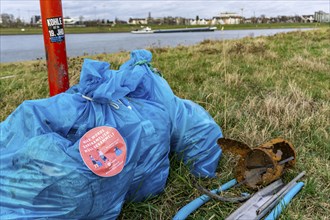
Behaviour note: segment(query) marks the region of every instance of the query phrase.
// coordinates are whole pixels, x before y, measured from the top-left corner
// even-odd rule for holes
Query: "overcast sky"
[[[250,1],[212,0],[197,1],[195,0],[179,0],[175,1],[157,0],[147,0],[143,1],[133,0],[123,0],[119,1],[107,0],[96,0],[92,1],[82,0],[62,0],[63,11],[64,15],[76,18],[82,16],[86,19],[105,19],[114,20],[116,17],[122,20],[127,20],[131,17],[138,18],[143,18],[147,17],[150,11],[152,17],[177,16],[188,18],[194,18],[198,15],[201,18],[211,18],[218,15],[221,12],[235,12],[246,17],[265,15],[268,17],[280,15],[308,15],[320,10],[330,13],[330,0],[314,1],[303,0],[271,1],[264,1],[258,0]],[[20,17],[29,22],[31,15],[40,15],[39,0],[0,0],[0,9],[1,13],[7,13],[12,14],[16,17]]]

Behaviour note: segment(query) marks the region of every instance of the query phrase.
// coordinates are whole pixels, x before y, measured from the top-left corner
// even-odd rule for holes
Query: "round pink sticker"
[[[123,138],[118,131],[114,128],[105,126],[101,126],[92,129],[85,134],[81,139],[79,145],[79,150],[82,158],[84,162],[91,171],[100,176],[104,177],[108,177],[116,175],[121,172],[125,164],[126,160],[126,154],[127,149],[126,144]]]

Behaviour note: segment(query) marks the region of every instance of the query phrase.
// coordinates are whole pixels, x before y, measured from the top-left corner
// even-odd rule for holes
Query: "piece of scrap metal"
[[[264,220],[273,220],[277,219],[283,210],[290,202],[296,194],[298,194],[304,185],[304,183],[302,182],[298,182],[288,191],[283,198],[276,206],[267,217],[264,218]]]
[[[304,171],[299,174],[292,180],[276,193],[260,207],[256,210],[256,214],[261,217],[256,219],[261,219],[262,215],[263,216],[277,204],[292,188],[296,185],[298,180],[302,178],[306,173],[305,171]]]
[[[257,215],[256,210],[259,208],[267,201],[273,196],[273,194],[280,190],[284,185],[283,181],[280,179],[257,192],[246,202],[235,211],[229,216],[225,219],[228,220],[249,219],[253,219],[257,218]]]
[[[244,143],[235,140],[224,138],[220,138],[217,142],[224,152],[224,153],[229,152],[234,154],[240,156],[240,158],[236,167],[236,178],[238,182],[245,181],[245,185],[251,188],[255,189],[261,186],[266,185],[280,178],[283,173],[285,168],[291,167],[295,164],[296,158],[296,153],[293,145],[289,142],[281,138],[277,138],[265,143],[260,146],[253,148],[250,147]],[[281,161],[286,161],[285,163],[281,163]]]
[[[185,220],[189,215],[211,199],[210,197],[206,195],[203,195],[199,197],[187,204],[179,210],[173,218],[173,220]],[[236,179],[233,179],[222,185],[218,188],[211,191],[213,193],[219,193],[228,189],[232,187],[237,184],[237,183]]]
[[[266,214],[276,206],[275,210],[272,211],[273,214],[269,215],[266,219],[275,219],[278,217],[282,210],[279,206],[281,200],[283,206],[287,205],[294,195],[297,194],[304,184],[302,183],[297,184],[297,181],[303,177],[307,172],[303,171],[292,180],[288,184],[284,185],[283,181],[280,179],[276,181],[264,188],[255,193],[252,197],[241,206],[229,216],[225,220],[246,220],[244,219],[258,220],[262,219]]]

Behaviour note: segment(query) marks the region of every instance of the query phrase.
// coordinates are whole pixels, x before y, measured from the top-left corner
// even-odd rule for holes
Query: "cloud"
[[[253,0],[255,1],[207,0],[202,1],[194,0],[179,0],[173,1],[161,0],[146,0],[142,1],[136,0],[123,0],[119,1],[107,0],[62,0],[62,3],[64,16],[77,17],[82,16],[86,19],[104,18],[112,20],[116,17],[126,21],[130,17],[138,17],[143,18],[147,17],[150,11],[152,17],[179,16],[189,18],[195,18],[197,15],[202,18],[211,18],[217,15],[221,12],[234,12],[242,14],[246,17],[250,17],[254,15],[259,16],[263,14],[267,16],[288,15],[293,15],[314,14],[315,11],[322,10],[328,12],[330,11],[329,0],[317,1],[294,0],[280,1],[269,1]],[[39,0],[1,0],[1,5],[0,9],[1,13],[7,13],[14,14],[16,18],[19,16],[28,21],[31,16],[35,14],[40,14]]]

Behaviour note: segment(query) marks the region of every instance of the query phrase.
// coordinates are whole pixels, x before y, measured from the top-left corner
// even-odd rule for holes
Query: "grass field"
[[[307,28],[326,27],[330,25],[326,23],[273,23],[271,24],[251,24],[221,25],[217,25],[218,30],[221,30],[223,28],[226,30],[255,29],[262,29],[285,28]],[[103,25],[92,27],[65,27],[65,33],[70,34],[95,33],[108,33],[129,32],[141,28],[141,25],[129,25],[126,24],[122,25],[116,25],[112,27]],[[5,28],[1,27],[0,30],[0,35],[8,35],[31,34],[42,34],[42,27],[24,27],[24,31],[21,31],[22,28]],[[175,25],[149,25],[153,30],[160,29],[187,28],[200,27],[206,27],[204,26],[197,26]]]
[[[222,128],[225,137],[242,141],[251,146],[256,146],[273,138],[282,137],[293,143],[297,151],[297,165],[284,174],[284,180],[288,182],[300,172],[304,170],[308,173],[303,179],[305,185],[303,189],[294,199],[279,219],[330,219],[330,213],[330,38],[330,28],[323,28],[318,30],[280,34],[273,36],[224,41],[214,41],[206,40],[196,46],[169,48],[152,48],[153,56],[153,66],[161,70],[177,96],[195,101],[205,108]],[[120,219],[170,219],[183,206],[201,194],[194,187],[192,177],[186,167],[172,155],[170,175],[164,193],[147,201],[139,203],[128,203],[124,205]],[[43,98],[48,96],[46,66],[44,61],[33,61],[21,63],[1,64],[0,83],[0,106],[1,110],[0,121],[4,120],[22,101],[29,99]],[[236,209],[239,205],[214,201],[210,201],[191,215],[188,219],[223,219]],[[199,180],[203,186],[212,189],[233,178],[233,168],[237,160],[231,155],[223,155],[217,170],[218,179],[205,179]],[[91,58],[110,62],[115,69],[130,57],[128,52],[98,55]],[[70,84],[77,84],[83,57],[69,59]],[[238,188],[228,192],[235,195],[246,189]]]

